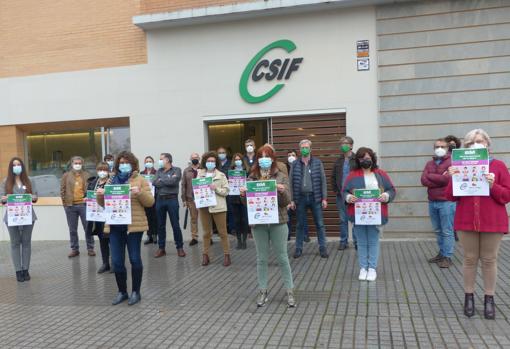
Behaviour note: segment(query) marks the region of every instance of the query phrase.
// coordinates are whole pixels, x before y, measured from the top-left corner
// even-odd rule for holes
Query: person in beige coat
[[[201,167],[198,172],[197,178],[213,177],[213,182],[210,188],[215,192],[217,205],[199,209],[199,216],[204,232],[203,241],[204,241],[202,266],[209,265],[209,249],[211,241],[212,231],[212,225],[211,220],[214,220],[220,236],[224,254],[224,266],[229,266],[231,263],[229,248],[229,241],[227,231],[227,205],[226,198],[229,192],[228,180],[224,173],[219,170],[221,164],[216,152],[207,152],[202,156]]]
[[[128,299],[128,304],[131,305],[138,303],[141,299],[140,288],[142,280],[143,268],[141,257],[141,243],[143,232],[148,229],[148,224],[144,208],[153,206],[154,202],[154,198],[152,194],[148,183],[139,173],[139,163],[137,158],[130,152],[124,151],[117,156],[114,166],[114,176],[109,180],[108,184],[118,185],[123,184],[130,184],[131,212],[131,225],[110,225],[105,227],[105,233],[109,233],[111,250],[111,255],[113,267],[119,292],[111,304],[116,305]],[[125,265],[125,252],[127,246],[131,266],[132,282],[132,294],[128,297],[127,288],[127,273]],[[97,189],[96,191],[98,204],[104,207],[104,189]]]

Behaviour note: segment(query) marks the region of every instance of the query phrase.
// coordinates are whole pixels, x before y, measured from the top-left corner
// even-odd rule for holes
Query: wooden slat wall
[[[327,235],[332,236],[338,236],[339,228],[339,217],[335,202],[335,196],[331,186],[331,176],[333,165],[340,153],[339,144],[340,137],[344,136],[346,124],[345,114],[332,114],[330,115],[302,116],[296,117],[280,117],[272,119],[272,126],[273,144],[276,150],[279,160],[286,163],[287,153],[288,150],[295,150],[299,156],[299,142],[303,139],[308,139],[312,141],[312,155],[320,158],[324,165],[328,182],[328,201],[329,205],[324,214]],[[315,228],[311,214],[309,212],[308,220],[310,232],[315,232]]]

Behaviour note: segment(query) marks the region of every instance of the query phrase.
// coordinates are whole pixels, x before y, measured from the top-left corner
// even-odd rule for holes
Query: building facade
[[[482,127],[494,138],[494,155],[509,164],[510,124],[510,0],[460,1],[331,1],[309,0],[249,1],[201,0],[91,1],[66,5],[27,0],[22,2],[0,1],[0,18],[7,28],[0,37],[1,46],[6,48],[0,58],[0,170],[3,178],[11,156],[22,156],[39,188],[41,199],[36,208],[39,218],[33,239],[67,239],[65,218],[58,194],[58,182],[71,155],[82,155],[91,171],[104,154],[130,149],[142,160],[145,156],[171,152],[176,166],[186,167],[190,153],[225,146],[231,153],[242,151],[245,138],[254,138],[258,144],[272,142],[283,160],[288,149],[297,149],[299,140],[307,137],[314,142],[313,153],[324,161],[328,174],[339,151],[338,139],[346,133],[355,139],[355,145],[375,148],[398,189],[397,199],[390,209],[391,219],[384,232],[389,236],[414,236],[431,232],[424,190],[419,181],[422,168],[431,155],[433,139],[450,134],[461,137],[470,129]],[[325,214],[328,234],[338,236],[338,218],[333,204]],[[2,226],[0,239],[8,239],[6,229]]]

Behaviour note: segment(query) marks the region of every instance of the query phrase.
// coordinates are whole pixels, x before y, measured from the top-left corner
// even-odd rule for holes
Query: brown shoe
[[[447,257],[443,257],[437,264],[440,268],[448,268],[453,264],[450,258]]]
[[[177,249],[177,255],[180,257],[185,257],[186,255],[186,254],[182,248],[181,249]]]
[[[443,259],[444,258],[439,252],[436,256],[429,259],[428,260],[429,263],[437,263]]]
[[[69,258],[71,258],[79,256],[80,252],[77,250],[72,250],[68,255]]]
[[[155,253],[154,257],[157,258],[161,257],[166,256],[166,251],[162,249],[159,249],[159,247]]]
[[[203,255],[202,266],[206,266],[209,265],[210,262],[209,259],[208,255],[204,254]]]
[[[229,254],[225,254],[224,256],[224,260],[223,264],[226,268],[226,266],[230,266],[231,264],[231,259]]]
[[[95,255],[96,257],[96,254],[94,250],[88,250],[88,256],[94,257]]]

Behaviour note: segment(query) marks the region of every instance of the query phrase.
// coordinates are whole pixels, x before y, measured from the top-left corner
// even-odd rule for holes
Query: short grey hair
[[[81,164],[84,164],[84,160],[83,157],[79,156],[75,156],[71,157],[70,161],[71,165],[74,161],[79,160],[83,163]]]
[[[477,135],[481,135],[487,143],[489,148],[491,145],[491,140],[488,134],[485,130],[481,129],[475,129],[470,131],[465,135],[463,143],[464,143],[464,147],[467,148],[473,144],[475,139]]]
[[[311,147],[312,146],[312,142],[311,141],[307,139],[304,139],[299,142],[299,147],[301,147],[305,144],[307,144]]]
[[[344,136],[340,138],[340,143],[348,143],[352,145],[354,144],[354,141],[352,137],[348,136]]]
[[[199,160],[200,158],[200,154],[196,152],[193,152],[192,154],[191,152],[190,159],[194,157],[192,156],[196,156],[194,155],[198,156]]]

